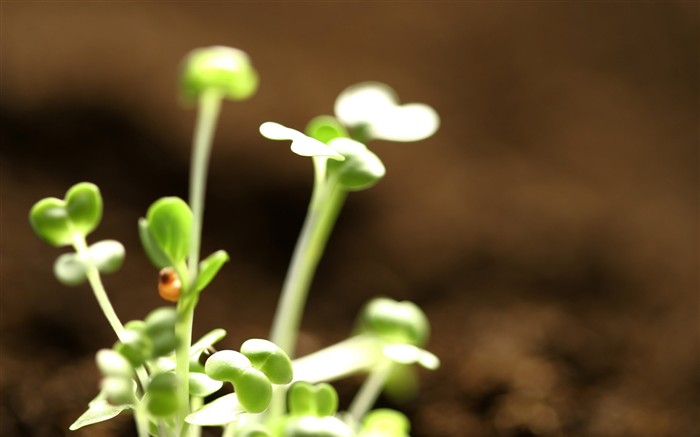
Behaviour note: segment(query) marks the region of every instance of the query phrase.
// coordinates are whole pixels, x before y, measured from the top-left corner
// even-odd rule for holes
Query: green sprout
[[[47,198],[36,203],[29,213],[30,226],[41,239],[55,247],[72,247],[72,251],[59,255],[54,265],[54,276],[68,287],[89,283],[100,307],[116,335],[114,346],[97,351],[95,362],[102,376],[99,394],[89,403],[86,411],[70,427],[71,431],[110,419],[126,411],[133,411],[138,436],[199,437],[203,426],[220,427],[224,437],[407,437],[410,427],[407,417],[393,410],[370,410],[382,390],[389,390],[392,381],[416,376],[409,370],[415,364],[433,370],[439,367],[439,359],[424,348],[431,330],[424,311],[411,302],[382,298],[371,300],[362,310],[353,336],[303,357],[293,359],[304,309],[318,264],[347,195],[374,186],[387,174],[381,159],[366,146],[370,140],[416,141],[434,134],[440,122],[434,110],[425,104],[399,105],[395,92],[387,85],[367,81],[344,90],[335,102],[335,114],[313,117],[303,132],[270,121],[259,126],[261,135],[274,141],[290,141],[291,152],[313,160],[314,184],[306,217],[290,263],[272,325],[269,339],[247,339],[237,350],[213,348],[226,337],[226,330],[214,329],[194,343],[192,337],[195,310],[203,292],[229,260],[228,252],[219,250],[200,260],[208,164],[222,100],[242,101],[255,94],[259,80],[247,54],[234,48],[215,46],[192,51],[182,62],[179,93],[185,102],[194,103],[198,110],[193,139],[188,200],[167,196],[155,201],[138,222],[138,235],[148,259],[159,272],[159,295],[175,305],[157,308],[141,319],[122,324],[111,305],[100,275],[118,272],[126,253],[119,241],[103,240],[88,245],[87,238],[98,226],[104,209],[99,187],[85,181],[70,188],[63,199]],[[356,374],[368,375],[346,412],[338,412],[338,394],[329,383]]]

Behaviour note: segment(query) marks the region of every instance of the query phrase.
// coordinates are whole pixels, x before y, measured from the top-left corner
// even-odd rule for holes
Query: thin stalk
[[[111,303],[101,279],[99,271],[92,261],[85,263],[86,267],[86,276],[95,297],[102,311],[119,340],[123,339],[124,328]],[[73,246],[77,254],[82,257],[87,253],[88,249],[87,243],[84,235],[77,232],[72,235]],[[147,426],[144,430],[144,420],[147,425],[147,421],[144,410],[138,409],[135,413],[134,417],[138,432],[139,437],[148,437],[148,432]],[[149,379],[147,372],[142,366],[135,369],[141,388],[144,393],[147,387]]]
[[[297,241],[285,280],[273,323],[270,339],[287,353],[291,357],[293,357],[301,319],[311,283],[331,231],[347,194],[335,181],[331,180],[326,183],[316,177],[312,199],[303,226],[301,233]]]
[[[86,276],[96,299],[102,311],[116,335],[121,340],[123,336],[124,328],[112,306],[100,277],[99,270],[91,261],[86,264]],[[80,233],[74,233],[72,238],[73,242],[73,246],[79,256],[86,254],[88,249],[84,235]]]
[[[363,417],[372,407],[376,401],[393,367],[393,362],[385,357],[370,373],[358,392],[356,396],[351,403],[348,409],[350,416],[354,419],[355,423],[359,423]]]
[[[189,277],[187,289],[177,305],[178,319],[176,326],[176,333],[179,343],[176,353],[176,373],[178,380],[177,396],[179,405],[177,422],[182,428],[178,431],[181,436],[187,435],[188,426],[184,420],[189,413],[189,366],[194,312],[197,302],[197,296],[188,296],[197,277],[200,252],[202,225],[208,165],[211,147],[221,102],[221,94],[216,91],[204,91],[199,99],[198,114],[194,133],[189,188],[189,204],[193,214],[193,218],[189,249],[188,264]]]
[[[294,379],[313,383],[334,381],[348,376],[374,368],[382,355],[380,350],[381,344],[375,337],[368,335],[357,335],[303,357],[298,358],[293,361]]]

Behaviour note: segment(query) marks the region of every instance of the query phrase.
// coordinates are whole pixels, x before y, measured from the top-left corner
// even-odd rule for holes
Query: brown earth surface
[[[226,248],[233,260],[203,296],[195,321],[195,335],[221,326],[230,332],[222,347],[235,348],[246,338],[266,336],[285,269],[308,202],[311,174],[309,162],[258,136],[257,125],[271,119],[299,129],[313,116],[331,112],[334,98],[345,86],[368,79],[390,83],[405,101],[429,102],[442,116],[441,130],[420,144],[371,143],[388,168],[387,177],[373,189],[350,196],[314,282],[299,348],[307,353],[348,336],[358,309],[374,294],[412,300],[423,307],[433,324],[429,348],[443,360],[439,372],[420,372],[420,392],[404,404],[383,396],[379,403],[406,412],[412,419],[414,437],[511,436],[700,437],[698,144],[699,124],[699,3],[687,2],[2,2],[0,113],[2,180],[0,436],[135,436],[129,416],[73,433],[66,430],[98,390],[93,353],[115,341],[87,286],[68,289],[53,280],[52,261],[62,252],[41,243],[28,228],[27,212],[38,198],[61,195],[72,184],[86,179],[102,187],[106,213],[94,239],[114,238],[126,244],[128,255],[122,272],[104,278],[115,307],[123,320],[141,318],[161,303],[155,290],[156,273],[141,252],[135,225],[152,201],[164,195],[185,195],[194,111],[178,105],[176,73],[181,58],[192,48],[216,44],[236,46],[249,52],[262,78],[258,96],[247,102],[225,104],[214,148],[205,221],[204,253]],[[360,379],[341,382],[341,406],[346,406]]]

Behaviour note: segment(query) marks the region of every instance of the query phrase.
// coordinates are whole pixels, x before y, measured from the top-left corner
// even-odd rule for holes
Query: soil
[[[128,255],[122,271],[104,279],[121,320],[140,319],[158,305],[157,274],[141,252],[135,225],[152,201],[167,194],[185,197],[194,110],[178,105],[176,73],[180,59],[192,48],[220,43],[247,50],[261,75],[261,89],[251,101],[225,104],[211,164],[203,253],[226,248],[233,260],[204,294],[195,319],[196,336],[219,326],[230,332],[221,347],[236,348],[248,337],[266,337],[285,269],[306,208],[312,175],[309,163],[290,154],[285,145],[260,139],[256,126],[269,119],[300,129],[312,116],[331,112],[335,96],[346,86],[367,79],[390,83],[404,100],[431,103],[443,118],[437,135],[417,144],[370,143],[389,171],[374,189],[350,195],[314,282],[300,340],[300,353],[310,352],[348,336],[359,308],[375,294],[414,301],[426,310],[433,327],[428,348],[443,360],[438,372],[419,371],[420,388],[413,399],[380,398],[379,405],[403,410],[411,419],[413,437],[472,436],[700,437],[699,252],[699,4],[695,2],[359,2],[355,3],[99,2],[2,2],[2,71],[0,115],[2,182],[0,429],[1,436],[135,436],[129,415],[72,433],[66,430],[98,390],[94,354],[115,340],[87,287],[63,288],[52,276],[52,262],[63,251],[44,245],[32,234],[26,218],[32,203],[45,196],[61,196],[70,185],[84,179],[99,184],[105,199],[105,216],[92,241],[113,238],[125,243]],[[341,406],[347,406],[360,378],[340,382]]]

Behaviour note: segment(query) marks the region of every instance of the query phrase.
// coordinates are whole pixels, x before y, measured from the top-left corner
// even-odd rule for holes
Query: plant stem
[[[291,357],[293,357],[301,319],[310,286],[327,241],[347,193],[335,181],[330,180],[325,183],[316,176],[312,199],[303,226],[301,233],[297,241],[285,280],[273,323],[270,339],[287,353]]]
[[[102,311],[118,338],[122,339],[124,328],[112,306],[100,277],[99,270],[91,261],[86,263],[86,276],[96,299]],[[87,253],[88,248],[84,235],[77,232],[72,235],[73,246],[77,253],[82,259]]]
[[[348,409],[350,416],[354,419],[355,423],[359,423],[365,414],[369,411],[376,401],[393,367],[393,362],[387,358],[383,358],[370,373],[358,392]]]
[[[366,371],[374,367],[382,355],[380,350],[382,343],[372,336],[366,335],[357,335],[293,361],[294,379],[313,383],[333,381],[359,372]]]
[[[176,352],[176,373],[178,380],[177,392],[179,409],[178,408],[177,422],[181,428],[178,433],[182,436],[186,435],[188,426],[184,420],[189,413],[189,366],[194,312],[197,302],[197,296],[190,295],[197,276],[200,252],[202,225],[207,174],[208,162],[216,124],[220,109],[221,97],[219,91],[203,91],[199,99],[198,113],[193,142],[189,189],[189,202],[193,215],[192,227],[189,246],[188,266],[189,276],[186,289],[177,305],[178,319],[175,330],[179,343]]]

